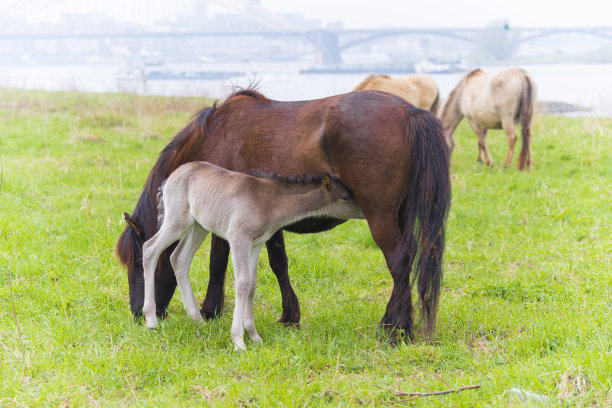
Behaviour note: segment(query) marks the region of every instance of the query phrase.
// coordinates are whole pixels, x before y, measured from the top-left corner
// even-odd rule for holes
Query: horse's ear
[[[331,190],[331,183],[330,178],[327,174],[323,179],[322,182],[322,186],[325,191],[330,192]]]
[[[124,212],[124,218],[128,226],[135,232],[137,236],[142,237],[143,233],[142,229],[134,219],[126,212]]]

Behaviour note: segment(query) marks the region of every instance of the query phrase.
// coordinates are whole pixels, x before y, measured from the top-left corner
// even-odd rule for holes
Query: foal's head
[[[333,178],[327,175],[322,179],[321,186],[329,195],[330,200],[340,199],[347,200],[351,199],[352,195],[348,189],[342,184],[340,180]]]

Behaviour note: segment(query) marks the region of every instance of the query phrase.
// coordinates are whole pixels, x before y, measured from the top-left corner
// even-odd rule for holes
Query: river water
[[[247,86],[254,78],[259,82],[259,90],[270,98],[281,100],[295,100],[314,99],[349,91],[368,74],[301,74],[300,70],[312,67],[311,62],[298,62],[255,62],[231,63],[169,64],[163,67],[152,67],[148,69],[220,71],[237,71],[244,74],[226,79],[200,80],[143,80],[138,69],[117,64],[45,65],[25,64],[0,66],[0,87],[49,90],[75,90],[87,92],[132,92],[144,94],[187,96],[202,96],[222,99],[236,86]],[[520,66],[531,74],[537,84],[539,101],[555,101],[581,105],[592,110],[588,115],[603,116],[612,116],[612,64],[543,64]],[[465,73],[445,73],[441,74],[431,74],[438,84],[444,99]],[[508,68],[503,66],[484,67],[486,71],[495,72]]]

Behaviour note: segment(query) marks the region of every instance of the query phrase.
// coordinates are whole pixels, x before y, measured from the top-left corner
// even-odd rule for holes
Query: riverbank
[[[612,174],[612,119],[536,116],[533,135],[534,171],[524,172],[501,166],[508,146],[503,132],[490,131],[487,140],[495,162],[491,169],[476,162],[476,138],[464,121],[458,128],[452,163],[453,202],[448,222],[443,281],[436,335],[430,342],[419,335],[415,342],[391,348],[378,327],[393,281],[364,221],[350,221],[329,232],[313,235],[285,234],[290,274],[303,311],[300,329],[286,328],[277,323],[281,310],[279,288],[264,253],[260,260],[254,314],[264,343],[239,354],[233,352],[229,336],[234,295],[232,266],[225,287],[227,297],[223,317],[198,327],[185,314],[178,291],[170,304],[168,317],[155,332],[135,323],[130,313],[126,272],[114,257],[114,245],[124,226],[122,214],[133,210],[144,182],[161,149],[208,100],[194,98],[8,90],[0,89],[0,166],[3,170],[0,191],[0,343],[2,347],[0,406],[308,406],[375,406],[405,404],[411,397],[402,393],[444,391],[473,385],[481,387],[443,395],[415,396],[422,406],[509,406],[518,399],[543,400],[550,405],[586,407],[611,405],[612,335],[609,331],[612,229],[609,218]],[[208,283],[209,239],[195,257],[191,278],[197,301],[201,302]]]

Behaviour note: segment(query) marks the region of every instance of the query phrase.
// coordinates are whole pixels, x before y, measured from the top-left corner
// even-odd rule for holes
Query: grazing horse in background
[[[367,222],[374,240],[382,251],[393,280],[393,289],[381,323],[390,333],[392,340],[402,330],[412,339],[414,330],[411,283],[416,283],[426,335],[433,335],[438,303],[445,236],[445,223],[450,204],[449,152],[446,146],[443,127],[433,114],[415,107],[397,96],[377,91],[361,91],[310,101],[283,102],[270,100],[252,88],[234,92],[220,105],[203,109],[162,151],[148,178],[132,216],[126,216],[127,226],[117,242],[117,253],[121,262],[127,266],[131,308],[136,317],[141,313],[144,297],[142,244],[157,232],[157,190],[174,169],[190,161],[206,161],[238,172],[261,171],[289,176],[329,174],[340,180],[351,193]],[[283,302],[282,322],[295,323],[299,322],[299,304],[290,284],[282,229],[266,241],[270,264],[279,281]],[[211,245],[210,276],[207,293],[201,311],[204,316],[213,316],[222,310],[224,282],[229,250],[228,242],[213,234]],[[155,274],[155,295],[158,315],[163,315],[177,285],[169,259],[172,246],[161,255]],[[347,218],[312,217],[284,228],[294,232],[316,232],[334,228]]]
[[[492,159],[486,144],[486,137],[487,129],[504,129],[508,139],[508,150],[505,162],[506,167],[511,164],[517,137],[515,127],[515,123],[521,122],[522,147],[517,166],[521,170],[533,168],[532,152],[531,148],[532,140],[531,132],[536,94],[536,88],[532,79],[526,71],[516,68],[511,68],[496,74],[490,74],[478,69],[472,71],[466,75],[452,91],[442,107],[440,116],[446,131],[447,141],[451,154],[455,144],[453,134],[461,119],[465,116],[470,126],[478,136],[478,161],[485,161],[487,165],[492,166]]]
[[[412,74],[401,77],[393,78],[387,75],[370,75],[354,88],[353,91],[366,90],[377,90],[391,93],[401,97],[417,107],[430,111],[437,115],[439,104],[439,90],[437,84],[429,75],[423,74]]]
[[[158,197],[159,231],[143,245],[143,256],[145,294],[143,310],[148,328],[157,327],[154,285],[154,274],[160,254],[176,241],[180,240],[170,257],[185,308],[192,319],[198,322],[204,322],[196,304],[189,278],[189,270],[193,257],[210,231],[229,242],[235,274],[236,299],[231,334],[235,350],[245,350],[243,336],[245,328],[253,343],[260,343],[262,339],[257,332],[254,319],[253,300],[256,287],[258,258],[263,243],[284,226],[312,216],[327,216],[339,218],[357,218],[363,215],[349,194],[339,181],[327,175],[297,182],[284,179],[266,179],[227,170],[205,162],[191,162],[178,167],[163,184]]]

